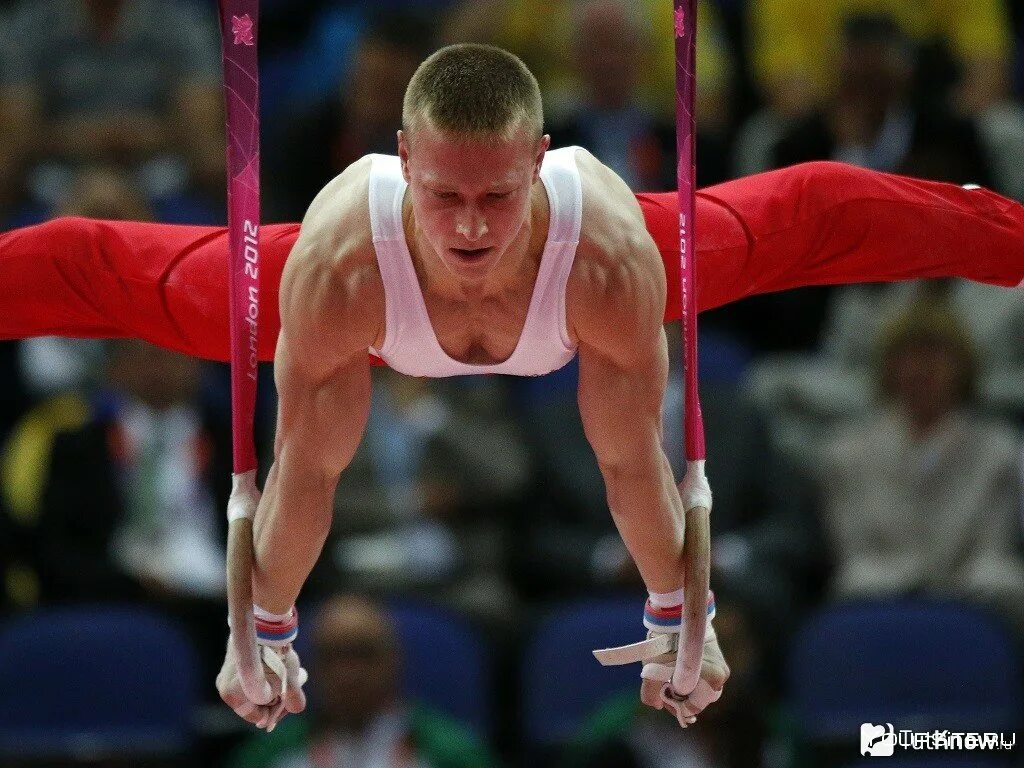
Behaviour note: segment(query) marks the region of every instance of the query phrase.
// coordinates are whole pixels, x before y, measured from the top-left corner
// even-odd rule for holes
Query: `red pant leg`
[[[1002,286],[1018,286],[1024,281],[1024,206],[987,190],[965,190],[958,186],[875,172],[833,162],[814,162],[740,179],[705,189],[697,193],[697,222],[696,298],[699,310],[713,308],[748,296],[810,285],[879,282],[931,277],[961,277]],[[664,258],[670,283],[666,319],[679,318],[677,205],[675,193],[638,195],[648,226]]]
[[[697,304],[701,311],[749,296],[801,286],[955,276],[1011,287],[1024,281],[1024,207],[990,192],[868,171],[837,163],[817,162],[750,177],[702,190],[697,194]],[[160,345],[210,359],[226,360],[228,353],[226,266],[226,229],[66,218],[0,235],[0,339],[50,334],[101,337],[136,336]],[[260,359],[271,360],[279,326],[277,294],[284,262],[298,233],[298,224],[264,225],[261,234],[262,285]],[[677,200],[675,193],[637,195],[649,228],[664,258],[669,290],[666,319],[679,319]]]
[[[63,218],[0,235],[0,339],[45,335],[96,337],[137,337],[171,349],[210,359],[228,359],[227,229],[223,228]],[[280,322],[277,297],[283,265],[298,234],[299,224],[263,225],[261,232],[261,314],[259,352],[261,360],[272,360]]]

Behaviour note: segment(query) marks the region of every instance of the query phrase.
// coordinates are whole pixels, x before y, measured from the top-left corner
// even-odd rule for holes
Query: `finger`
[[[232,709],[235,713],[244,720],[258,727],[263,727],[263,725],[268,719],[271,713],[269,707],[256,705],[247,700],[244,700]]]
[[[643,704],[652,708],[660,710],[664,706],[661,695],[661,690],[664,686],[664,683],[658,680],[644,679],[641,684],[641,690],[640,697]]]
[[[698,683],[695,689],[687,698],[687,704],[694,712],[694,714],[698,713],[712,703],[718,700],[722,694],[722,689],[715,689],[708,681],[701,679]]]
[[[671,685],[664,685],[661,691],[663,702],[666,707],[670,707],[674,710],[679,710],[685,717],[694,717],[702,711],[693,705],[689,696],[680,696],[672,689]]]
[[[239,682],[236,679],[223,690],[219,689],[221,698],[230,709],[240,717],[251,723],[256,724],[267,714],[268,707],[262,707],[248,700],[243,693]]]
[[[696,713],[688,706],[684,698],[678,698],[672,691],[671,684],[663,684],[659,694],[662,701],[663,708],[667,709],[677,720],[678,723],[683,729],[696,722]]]
[[[286,655],[284,660],[289,684],[286,693],[283,698],[283,704],[289,713],[300,713],[306,708],[306,697],[302,687],[308,679],[308,673],[302,668],[297,654],[292,650]]]
[[[710,513],[706,507],[694,507],[686,512],[686,537],[684,541],[685,585],[685,600],[680,648],[676,663],[676,671],[673,677],[673,689],[677,695],[684,695],[694,690],[700,678],[700,674],[707,621],[707,605],[710,576]]]
[[[273,709],[266,725],[266,730],[268,734],[272,732],[280,721],[288,714],[283,699],[281,699]]]
[[[283,657],[283,662],[286,672],[286,683],[279,705],[274,711],[270,722],[266,729],[268,733],[272,732],[278,723],[290,713],[301,713],[306,707],[306,697],[302,687],[308,679],[308,674],[305,669],[301,667],[298,655],[290,649]]]

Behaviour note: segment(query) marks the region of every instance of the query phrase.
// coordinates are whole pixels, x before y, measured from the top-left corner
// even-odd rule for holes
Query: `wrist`
[[[644,614],[644,624],[649,630],[659,632],[678,632],[682,629],[685,600],[681,599],[674,605],[665,605],[664,598],[678,595],[682,599],[681,590],[665,595],[653,593],[645,605]],[[714,592],[709,590],[706,612],[708,627],[714,617],[716,608]]]
[[[254,605],[254,614],[257,643],[273,647],[281,647],[293,643],[298,635],[298,616],[297,609],[293,606],[288,612],[281,614],[272,613]]]

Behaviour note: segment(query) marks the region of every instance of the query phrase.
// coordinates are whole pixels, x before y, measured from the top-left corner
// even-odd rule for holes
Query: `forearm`
[[[602,468],[605,479],[608,503],[615,523],[649,590],[658,593],[674,592],[683,586],[684,570],[683,546],[685,530],[685,513],[669,462],[661,450],[655,454],[642,460],[618,467]]]
[[[319,557],[331,527],[335,483],[324,477],[304,477],[293,472],[281,471],[279,462],[275,462],[270,471],[255,519],[254,534],[253,597],[256,604],[272,613],[285,614],[296,601],[301,589]]]

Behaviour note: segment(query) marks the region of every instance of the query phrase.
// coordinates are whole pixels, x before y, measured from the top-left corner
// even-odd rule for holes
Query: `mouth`
[[[469,263],[479,261],[491,251],[493,247],[485,247],[483,248],[470,249],[456,248],[449,248],[449,251],[457,257],[461,261]]]

